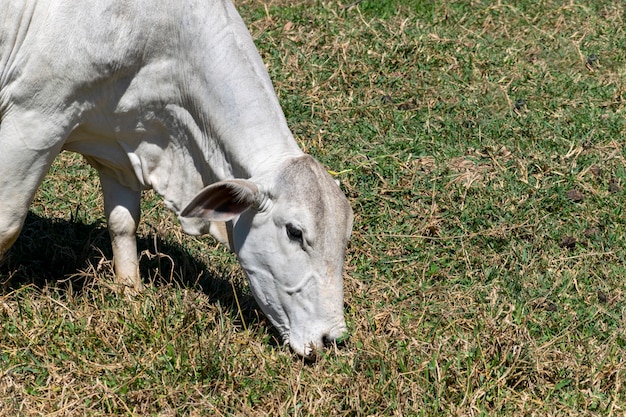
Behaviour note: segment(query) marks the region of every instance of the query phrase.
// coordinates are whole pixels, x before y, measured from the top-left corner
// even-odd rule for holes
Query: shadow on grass
[[[85,285],[98,279],[96,269],[102,261],[108,262],[112,257],[110,240],[107,228],[103,223],[88,224],[60,219],[51,219],[29,212],[20,236],[0,264],[0,294],[4,294],[26,285],[32,285],[41,289],[49,285],[63,290],[71,286],[73,293],[80,292]],[[198,289],[206,294],[212,304],[219,304],[234,318],[239,322],[240,309],[246,324],[258,323],[263,317],[252,296],[244,291],[241,285],[228,279],[228,272],[208,268],[206,263],[192,255],[183,246],[152,236],[137,239],[138,251],[157,255],[142,256],[140,262],[140,273],[144,281],[156,286],[170,285]]]

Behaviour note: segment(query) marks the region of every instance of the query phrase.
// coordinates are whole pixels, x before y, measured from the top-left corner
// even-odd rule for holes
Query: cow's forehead
[[[327,209],[332,209],[332,206],[339,210],[345,210],[347,205],[347,200],[336,183],[321,165],[311,156],[305,155],[291,160],[284,166],[277,178],[275,191],[281,200],[303,203],[315,210],[323,211]]]

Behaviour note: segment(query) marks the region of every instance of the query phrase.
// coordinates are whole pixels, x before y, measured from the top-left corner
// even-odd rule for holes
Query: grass
[[[111,289],[110,251],[96,176],[76,155],[62,154],[34,202],[24,231],[0,270],[0,415],[404,415],[623,415],[626,411],[626,239],[624,204],[626,191],[626,59],[625,6],[619,2],[468,2],[374,1],[346,2],[241,0],[236,2],[265,60],[290,125],[301,146],[336,173],[355,210],[355,226],[346,261],[346,316],[351,336],[344,346],[325,354],[315,363],[304,363],[283,346],[255,304],[233,256],[211,240],[186,237],[155,194],[145,193],[139,242],[146,292],[139,298],[123,301]]]

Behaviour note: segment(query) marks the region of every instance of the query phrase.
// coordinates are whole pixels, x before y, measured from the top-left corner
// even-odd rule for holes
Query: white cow
[[[195,235],[210,232],[231,246],[244,269],[257,302],[284,339],[300,355],[308,356],[346,332],[343,310],[343,257],[352,226],[352,211],[346,197],[320,164],[300,150],[289,129],[265,68],[244,24],[229,0],[0,0],[0,243],[0,256],[11,246],[19,234],[33,196],[57,154],[64,149],[80,153],[98,170],[103,191],[105,211],[111,236],[116,280],[130,291],[141,291],[135,234],[140,215],[141,190],[153,188],[163,197],[166,205],[178,215],[184,232]]]

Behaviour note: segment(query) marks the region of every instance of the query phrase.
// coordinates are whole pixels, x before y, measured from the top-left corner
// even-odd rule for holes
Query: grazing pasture
[[[574,2],[392,1],[237,0],[238,7],[264,59],[291,128],[302,148],[319,159],[338,179],[356,212],[345,272],[345,312],[351,337],[310,364],[295,355],[281,341],[256,305],[234,257],[212,239],[184,236],[176,219],[151,191],[144,194],[138,244],[146,292],[130,301],[113,292],[110,246],[96,173],[78,156],[65,152],[57,160],[38,193],[22,234],[0,268],[0,415],[253,415],[328,416],[405,415],[622,415],[626,408],[626,4],[614,1]]]

